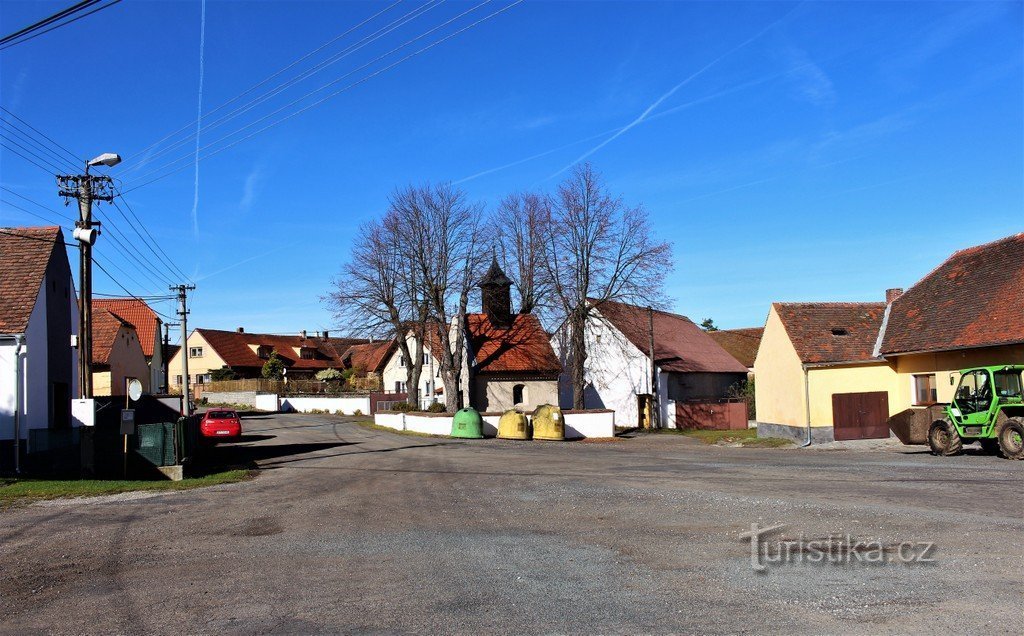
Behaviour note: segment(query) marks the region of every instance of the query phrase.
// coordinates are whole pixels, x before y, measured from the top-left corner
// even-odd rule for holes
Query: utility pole
[[[163,323],[164,331],[164,336],[162,346],[162,354],[164,378],[163,387],[163,393],[169,394],[170,390],[169,385],[169,331],[170,327],[179,326],[179,323]]]
[[[178,315],[180,319],[181,335],[182,384],[183,406],[183,414],[187,417],[191,415],[190,389],[189,382],[188,365],[187,318],[189,312],[187,308],[187,292],[195,289],[195,285],[190,285],[178,284],[180,285],[170,287],[170,291],[177,291],[179,303]]]
[[[660,428],[659,405],[658,392],[659,394],[657,367],[655,356],[654,315],[653,308],[648,306],[649,320],[649,343],[651,367],[651,389],[652,395],[651,406],[650,425],[652,429],[656,429]]]
[[[84,175],[57,175],[60,196],[65,199],[65,206],[72,197],[78,200],[80,216],[72,236],[80,242],[80,284],[81,302],[78,346],[79,350],[80,393],[82,398],[88,399],[93,397],[92,369],[92,247],[99,234],[92,219],[92,201],[110,202],[114,199],[112,179],[106,175],[89,175],[89,168],[98,165],[113,166],[122,161],[117,154],[107,153],[86,162]]]

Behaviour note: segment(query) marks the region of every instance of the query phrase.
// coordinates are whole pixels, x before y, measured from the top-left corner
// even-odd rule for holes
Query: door
[[[51,428],[58,429],[70,428],[71,416],[70,392],[68,383],[54,382],[52,385],[52,411],[53,415],[51,424]]]
[[[642,429],[650,428],[651,417],[652,396],[649,394],[637,394],[637,411],[638,417],[637,426]]]
[[[993,393],[991,379],[987,371],[983,370],[977,370],[963,375],[954,397],[953,415],[958,418],[958,423],[962,426],[980,426],[986,424],[989,418],[989,411],[992,404]]]
[[[883,439],[889,437],[888,416],[888,393],[883,391],[875,392],[832,394],[834,439],[840,441],[862,439]]]

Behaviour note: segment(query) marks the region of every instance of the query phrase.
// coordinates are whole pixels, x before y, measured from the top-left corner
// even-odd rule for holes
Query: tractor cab
[[[932,423],[929,432],[929,444],[934,454],[941,455],[959,454],[964,443],[979,441],[985,450],[1000,451],[1004,456],[1014,459],[1024,458],[1024,380],[1024,365],[1003,365],[963,370],[952,402],[946,409],[946,418]]]

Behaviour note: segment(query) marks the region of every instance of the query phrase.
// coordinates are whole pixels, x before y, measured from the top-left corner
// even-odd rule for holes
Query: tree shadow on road
[[[234,468],[246,468],[253,469],[260,468],[259,463],[267,460],[305,455],[343,446],[355,445],[360,442],[340,442],[333,442],[245,445],[222,445],[210,448],[204,448],[197,454],[191,474],[200,476]],[[274,436],[252,436],[262,439],[268,439]]]

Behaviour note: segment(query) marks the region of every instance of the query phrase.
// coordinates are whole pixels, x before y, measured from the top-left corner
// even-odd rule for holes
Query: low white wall
[[[396,413],[388,412],[379,412],[373,415],[375,424],[397,430],[405,430],[405,414],[400,412]]]
[[[666,406],[664,418],[664,427],[666,428],[673,429],[678,428],[676,422],[676,403],[669,399]]]
[[[450,435],[452,430],[453,416],[438,416],[432,417],[410,413],[405,415],[405,429],[411,431],[435,435]]]
[[[564,412],[564,423],[565,435],[567,439],[593,438],[609,438],[614,437],[615,429],[615,411],[599,411],[595,412]]]
[[[499,414],[496,415],[482,414],[483,426],[483,434],[486,436],[497,436],[499,422],[501,415]]]
[[[280,399],[280,411],[285,412],[307,412],[315,410],[326,411],[332,413],[340,412],[347,415],[353,414],[357,410],[364,414],[370,414],[370,396],[354,397],[311,397],[285,397]]]
[[[278,395],[274,394],[257,394],[254,399],[254,407],[256,410],[272,412],[277,412],[279,409]]]

